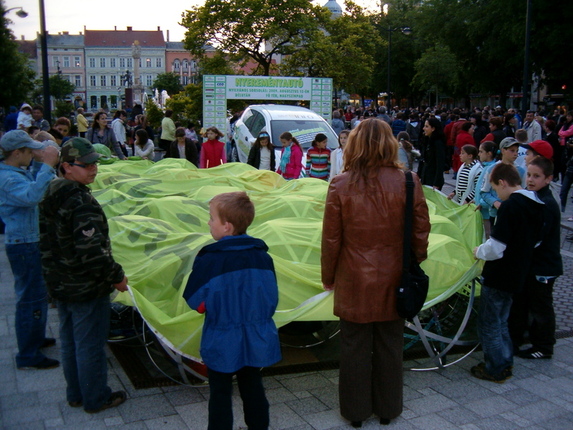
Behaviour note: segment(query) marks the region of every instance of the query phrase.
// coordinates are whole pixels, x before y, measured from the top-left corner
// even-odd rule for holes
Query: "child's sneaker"
[[[490,381],[498,383],[503,383],[512,376],[512,372],[511,367],[504,369],[497,377],[488,373],[485,368],[485,363],[479,363],[479,364],[471,368],[471,372],[473,376],[479,379]]]
[[[534,348],[529,348],[529,349],[521,351],[518,354],[519,357],[527,359],[551,359],[553,354],[549,354],[538,350]]]

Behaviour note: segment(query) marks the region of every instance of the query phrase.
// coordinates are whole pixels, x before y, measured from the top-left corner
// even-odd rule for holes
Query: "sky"
[[[166,0],[158,2],[147,0],[140,2],[121,1],[105,2],[98,2],[83,0],[44,0],[46,20],[46,30],[50,34],[66,31],[76,35],[84,31],[84,26],[89,30],[113,30],[116,25],[118,30],[126,30],[127,26],[131,26],[135,30],[156,30],[159,25],[167,40],[166,30],[169,30],[169,41],[181,41],[184,36],[185,28],[179,25],[182,12],[189,9],[194,5],[203,4],[203,0]],[[8,13],[7,17],[13,22],[10,27],[15,37],[19,40],[22,35],[28,40],[34,40],[40,28],[39,0],[4,0],[4,4],[7,9],[14,7],[22,7],[29,15],[25,18],[18,17],[15,10]],[[360,0],[357,4],[372,3],[377,0]],[[325,4],[327,0],[313,0],[318,4]],[[338,0],[339,5],[343,5],[343,0]]]

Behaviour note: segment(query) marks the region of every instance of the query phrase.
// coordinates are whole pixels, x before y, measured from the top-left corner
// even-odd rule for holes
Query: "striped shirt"
[[[463,163],[458,172],[458,178],[456,191],[457,197],[457,201],[461,204],[467,203],[472,200],[473,200],[475,192],[475,187],[479,178],[478,174],[474,179],[474,183],[472,186],[473,189],[466,199],[466,201],[461,201],[463,195],[468,187],[468,181],[470,172],[472,168],[478,161],[474,160],[472,163],[468,164]]]
[[[326,180],[329,179],[331,164],[330,156],[331,154],[331,150],[327,148],[319,149],[321,148],[312,147],[307,151],[306,162],[306,176],[308,177]]]

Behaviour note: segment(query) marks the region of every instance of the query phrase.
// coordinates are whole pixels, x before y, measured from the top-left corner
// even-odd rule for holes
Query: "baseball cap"
[[[553,155],[553,149],[551,145],[547,142],[542,140],[537,140],[527,144],[521,145],[525,148],[533,150],[536,153],[548,159],[552,159]]]
[[[63,162],[71,162],[78,161],[89,164],[94,163],[101,157],[101,154],[97,153],[91,143],[87,139],[79,137],[75,137],[66,142],[61,148],[60,161]]]
[[[24,148],[39,149],[43,149],[44,147],[41,143],[34,140],[23,130],[13,130],[4,134],[4,135],[0,140],[0,148],[5,152],[12,151],[18,149]]]
[[[510,137],[506,137],[500,142],[499,149],[506,149],[510,147],[515,145],[519,145],[519,142],[514,138]]]

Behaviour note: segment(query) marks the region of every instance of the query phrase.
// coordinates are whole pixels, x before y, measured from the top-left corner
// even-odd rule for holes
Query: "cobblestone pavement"
[[[502,385],[479,380],[470,376],[469,369],[483,358],[480,351],[457,364],[440,371],[405,372],[404,411],[387,429],[461,429],[465,430],[496,429],[544,429],[553,430],[573,428],[573,337],[558,339],[553,359],[532,361],[516,358],[513,378]],[[119,407],[92,415],[84,413],[80,408],[70,408],[65,400],[65,383],[61,368],[39,371],[20,371],[16,369],[14,355],[17,350],[14,332],[14,313],[15,301],[11,272],[4,251],[3,238],[0,234],[0,428],[8,430],[63,429],[141,429],[153,430],[206,429],[207,423],[208,387],[194,388],[182,386],[136,390],[113,355],[108,353],[110,386],[115,390],[122,389],[128,392],[129,400]],[[312,372],[263,378],[271,407],[271,429],[318,430],[352,428],[340,416],[338,404],[338,370]],[[570,336],[573,328],[573,305],[570,292],[573,285],[571,274],[572,253],[565,250],[566,273],[556,285],[555,301],[560,332]],[[58,338],[56,309],[49,309],[48,335]],[[247,428],[242,419],[240,400],[234,393],[235,428]],[[45,351],[50,357],[59,358],[59,340],[57,345]],[[377,420],[373,417],[364,423],[364,428],[379,428]],[[571,206],[563,216],[564,221],[573,214]],[[416,361],[405,362],[406,368],[415,367]]]

